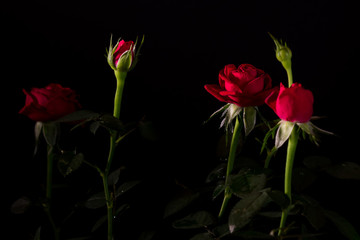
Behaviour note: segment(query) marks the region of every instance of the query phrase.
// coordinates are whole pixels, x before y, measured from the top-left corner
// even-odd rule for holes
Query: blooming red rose
[[[39,121],[44,122],[55,120],[66,115],[71,113],[75,111],[81,107],[77,99],[77,95],[72,89],[68,88],[64,88],[59,84],[55,84],[53,83],[44,88],[32,88],[30,92],[23,89],[23,91],[26,96],[25,105],[18,113],[23,114],[35,121]]]
[[[280,84],[280,91],[275,91],[265,100],[266,104],[270,106],[279,117],[280,119],[292,122],[304,123],[309,121],[313,113],[313,103],[314,99],[311,91],[303,88],[301,84],[297,83],[293,83],[290,88],[284,87],[284,85]]]
[[[269,75],[262,70],[256,68],[250,64],[242,64],[237,68],[234,64],[229,64],[222,69],[219,74],[219,85],[213,84],[204,85],[206,90],[220,101],[235,104],[241,107],[258,106],[263,104],[265,100],[273,90],[271,87],[271,79]]]

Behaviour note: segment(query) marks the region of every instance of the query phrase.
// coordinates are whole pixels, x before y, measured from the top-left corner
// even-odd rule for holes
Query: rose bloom
[[[114,63],[116,67],[120,58],[123,54],[125,52],[129,50],[131,50],[132,54],[132,59],[134,59],[134,43],[133,41],[129,41],[125,42],[124,40],[121,40],[117,45],[116,49],[113,55],[114,57]]]
[[[271,79],[269,75],[262,70],[256,68],[250,64],[242,64],[238,67],[232,64],[228,64],[222,69],[219,74],[219,85],[213,84],[204,85],[206,90],[220,101],[235,104],[241,107],[258,106],[264,104],[265,100],[274,89],[271,88]]]
[[[26,96],[25,105],[18,113],[25,115],[34,121],[38,121],[45,122],[59,119],[59,118],[71,113],[75,111],[81,107],[79,103],[76,98],[77,98],[76,92],[69,88],[64,88],[59,84],[55,84],[53,83],[44,88],[32,88],[30,92],[23,89],[23,91]]]
[[[266,104],[270,106],[279,117],[280,119],[292,122],[304,123],[309,121],[313,113],[313,104],[314,100],[313,95],[311,91],[303,88],[301,84],[297,83],[293,83],[289,89],[282,84],[280,84],[280,90],[274,92],[265,100]]]

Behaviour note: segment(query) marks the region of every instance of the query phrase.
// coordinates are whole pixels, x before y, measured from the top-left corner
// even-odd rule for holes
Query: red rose
[[[229,64],[222,69],[219,74],[219,85],[211,84],[205,85],[206,90],[220,101],[235,104],[241,107],[258,106],[263,104],[265,100],[273,90],[271,87],[271,80],[270,76],[263,71],[254,67],[253,65],[247,64],[242,64],[237,68],[234,64]]]
[[[122,40],[114,47],[116,48],[114,54],[113,52],[114,61],[114,65],[117,66],[118,66],[118,62],[120,58],[125,52],[130,51],[131,51],[132,59],[133,60],[135,56],[134,49],[134,42],[132,41],[124,42],[126,41]]]
[[[39,121],[44,122],[55,120],[61,117],[71,113],[77,110],[80,106],[80,105],[76,98],[77,96],[73,90],[69,88],[64,88],[59,84],[55,84],[53,83],[44,88],[32,88],[30,93],[23,89],[23,91],[26,96],[25,106],[18,113],[23,114],[35,121]]]
[[[265,101],[274,111],[278,115],[280,119],[292,122],[304,123],[309,121],[313,113],[313,101],[314,101],[312,92],[303,88],[300,83],[293,83],[290,88],[284,87],[284,85],[280,84],[280,91],[274,91]]]

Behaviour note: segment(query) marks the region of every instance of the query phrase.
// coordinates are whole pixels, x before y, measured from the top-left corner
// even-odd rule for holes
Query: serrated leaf
[[[101,115],[98,113],[87,110],[80,110],[69,114],[55,121],[56,122],[74,122],[82,120],[92,120],[97,118]]]
[[[243,120],[244,126],[245,136],[248,136],[250,133],[254,128],[256,124],[256,115],[257,111],[256,111],[255,107],[245,107],[243,113]]]
[[[118,119],[116,118],[112,115],[108,114],[103,114],[105,115],[101,115],[97,120],[102,126],[110,130],[123,131],[124,131],[124,126],[122,122]]]
[[[15,214],[21,214],[25,212],[31,204],[31,200],[27,197],[23,196],[15,201],[11,206],[11,212]]]
[[[130,182],[126,182],[121,185],[117,188],[115,192],[115,196],[116,198],[120,196],[126,192],[128,191],[135,186],[141,182],[139,181],[128,181]]]
[[[201,234],[197,234],[193,236],[190,240],[214,240],[213,236],[209,233],[199,233]]]
[[[102,207],[104,207],[106,204],[105,194],[104,192],[100,192],[93,195],[86,201],[84,205],[86,208],[95,209]]]
[[[332,211],[325,210],[324,213],[327,218],[331,220],[338,229],[347,239],[352,240],[360,240],[360,236],[350,222],[348,221],[343,217],[336,213]]]
[[[290,203],[290,201],[286,194],[285,193],[281,191],[275,190],[271,190],[273,191],[268,191],[267,193],[271,199],[273,201],[280,206],[282,210],[287,209]]]
[[[173,223],[173,227],[177,229],[193,229],[200,228],[211,225],[215,223],[215,217],[208,212],[206,211],[199,211],[197,212],[189,215],[181,219],[176,221]]]
[[[84,159],[84,155],[81,153],[76,154],[73,152],[65,152],[59,156],[58,157],[58,163],[57,165],[60,172],[64,177],[68,175],[79,168],[81,166]]]
[[[231,211],[229,217],[229,222],[228,220],[230,233],[232,233],[242,228],[248,224],[251,220],[254,215],[267,203],[271,200],[267,193],[270,189],[267,189],[260,192],[254,192],[245,198],[241,199],[234,207]]]
[[[121,170],[121,168],[119,168],[109,174],[108,179],[108,185],[111,186],[115,185],[118,182]]]
[[[278,148],[279,148],[287,141],[290,136],[293,129],[294,129],[295,123],[287,121],[284,121],[282,120],[277,131],[275,139],[275,147]]]
[[[226,163],[222,163],[212,170],[208,175],[205,182],[208,183],[209,183],[215,180],[224,179],[225,177],[227,165]]]
[[[225,185],[223,181],[222,183],[218,184],[215,188],[213,192],[212,197],[213,200],[219,196],[225,189]]]
[[[164,212],[164,218],[168,217],[182,210],[188,206],[197,199],[198,199],[200,195],[197,191],[197,193],[193,193],[188,191],[184,191],[181,196],[179,196],[171,200],[166,206]]]
[[[229,181],[229,185],[232,193],[241,198],[243,198],[247,196],[253,192],[255,192],[259,191],[264,188],[266,181],[266,175],[264,174],[253,175],[245,172],[241,172],[238,174],[230,177]]]
[[[344,162],[339,164],[327,167],[326,167],[325,171],[332,176],[341,179],[351,179],[360,180],[360,165],[354,162]]]
[[[321,170],[325,168],[326,167],[330,166],[332,162],[331,159],[328,158],[323,156],[310,156],[305,158],[304,158],[303,162],[305,166],[309,168],[309,169],[316,170]]]

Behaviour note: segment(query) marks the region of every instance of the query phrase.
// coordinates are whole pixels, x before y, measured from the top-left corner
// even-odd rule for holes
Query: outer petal
[[[219,100],[223,102],[226,102],[226,98],[221,95],[220,92],[224,90],[223,89],[217,85],[215,84],[208,84],[204,86],[207,91]]]

